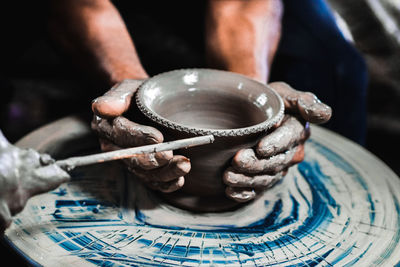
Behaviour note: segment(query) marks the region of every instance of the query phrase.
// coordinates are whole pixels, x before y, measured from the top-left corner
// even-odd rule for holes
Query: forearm
[[[50,31],[55,40],[72,58],[77,63],[81,66],[83,70],[88,72],[95,77],[110,85],[114,84],[128,78],[137,79],[147,78],[147,74],[141,64],[132,40],[119,13],[110,1],[106,0],[75,0],[71,1],[51,1],[51,10]]]
[[[208,60],[211,66],[243,74],[249,76],[262,82],[267,82],[270,67],[280,39],[281,21],[283,10],[282,0],[251,0],[247,1],[237,0],[222,1],[218,0],[210,0],[209,2],[206,23],[206,48]]]

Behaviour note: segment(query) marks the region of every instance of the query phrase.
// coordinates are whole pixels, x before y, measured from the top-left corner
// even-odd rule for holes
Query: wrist
[[[274,57],[280,37],[282,10],[283,12],[281,0],[271,1],[211,1],[209,7],[206,27],[207,41],[206,45],[207,61],[213,67],[239,73],[250,77],[264,83],[268,81],[270,66]]]

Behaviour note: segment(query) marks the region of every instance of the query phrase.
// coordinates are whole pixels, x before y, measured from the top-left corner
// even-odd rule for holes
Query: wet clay
[[[54,162],[49,155],[44,154],[40,154],[36,151],[32,149],[21,149],[10,144],[0,130],[0,221],[0,232],[3,232],[6,227],[11,223],[11,216],[21,211],[24,207],[28,199],[33,196],[53,189],[69,179],[69,175],[53,163]]]
[[[217,90],[194,90],[191,94],[182,93],[164,99],[162,104],[155,107],[154,111],[173,122],[188,126],[197,128],[218,129],[237,129],[252,126],[260,123],[268,119],[268,115],[263,109],[258,107],[246,99],[239,98],[233,95],[224,93]]]
[[[189,159],[175,155],[174,157],[172,150],[162,152],[141,154],[131,158],[123,160],[127,167],[132,172],[151,188],[163,192],[170,192],[178,189],[182,187],[184,183],[183,175],[187,174],[191,167]],[[100,143],[103,151],[108,151],[119,150],[125,147],[134,147],[162,142],[164,138],[160,131],[152,127],[142,125],[131,121],[121,116],[111,119],[106,119],[95,116],[92,122],[92,128],[100,137]],[[147,178],[149,177],[158,177],[153,181]],[[168,164],[171,162],[175,164]]]
[[[301,115],[304,120],[308,122],[318,124],[328,122],[332,115],[332,111],[331,107],[325,104],[318,99],[317,96],[312,93],[308,92],[304,92],[298,91],[294,89],[289,85],[283,82],[275,82],[269,84],[273,89],[277,91],[282,98],[285,106],[285,110],[292,113]]]
[[[279,122],[283,116],[283,102],[275,92],[265,85],[240,75],[228,72],[204,69],[189,69],[164,73],[151,78],[143,83],[138,90],[136,97],[136,102],[139,109],[147,118],[145,124],[152,125],[163,133],[166,140],[173,140],[191,136],[199,136],[213,133],[216,141],[210,145],[176,151],[176,154],[181,154],[191,160],[191,171],[185,175],[185,183],[180,191],[164,195],[171,203],[183,208],[199,211],[217,211],[229,209],[237,206],[238,202],[227,198],[225,192],[226,186],[223,181],[223,174],[236,152],[244,148],[254,147],[272,126]],[[238,192],[244,199],[246,194]]]

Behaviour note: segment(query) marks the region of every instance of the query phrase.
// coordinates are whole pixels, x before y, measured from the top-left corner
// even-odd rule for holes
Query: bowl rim
[[[137,107],[147,118],[158,124],[170,129],[196,135],[213,135],[217,137],[233,137],[244,136],[261,132],[269,129],[283,119],[284,113],[284,104],[282,99],[278,93],[271,87],[267,85],[252,79],[244,75],[228,71],[206,68],[184,68],[160,73],[146,80],[139,86],[135,95]],[[192,127],[177,123],[163,117],[151,110],[145,105],[142,102],[145,86],[149,83],[153,82],[157,77],[171,73],[178,72],[186,72],[189,71],[208,71],[228,73],[230,75],[240,76],[244,78],[260,84],[270,90],[272,94],[276,97],[279,103],[279,109],[277,113],[270,118],[260,123],[248,127],[228,129],[216,129]]]

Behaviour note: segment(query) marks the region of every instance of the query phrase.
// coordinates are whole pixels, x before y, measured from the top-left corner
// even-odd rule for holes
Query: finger
[[[23,164],[22,168],[27,169],[39,167],[41,166],[41,156],[36,150],[29,148],[27,149],[19,149],[19,154],[21,161]]]
[[[332,114],[332,109],[327,105],[323,103],[313,94],[309,92],[305,92],[297,91],[287,84],[282,82],[275,82],[268,85],[276,90],[283,100],[285,105],[285,109],[299,114],[307,121],[313,123],[323,123],[327,122],[330,118]]]
[[[250,201],[256,197],[256,193],[253,189],[249,188],[238,188],[230,187],[228,186],[225,191],[225,194],[230,198],[236,201],[241,203]]]
[[[285,152],[273,156],[266,159],[260,159],[256,156],[254,151],[251,149],[243,149],[236,153],[232,161],[232,165],[237,171],[250,174],[267,173],[272,174],[276,174],[280,172],[298,162],[301,161],[304,156],[304,150],[301,145],[292,148]]]
[[[298,146],[293,148],[294,152],[294,154],[292,158],[290,166],[292,166],[299,163],[303,161],[305,156],[304,145],[305,144],[299,144]]]
[[[163,151],[163,152],[139,154],[127,159],[123,159],[123,161],[128,167],[133,168],[138,168],[148,170],[159,168],[167,164],[173,157],[173,151]],[[112,143],[105,139],[100,138],[99,140],[102,151],[113,151],[122,149],[122,148]]]
[[[107,139],[119,146],[124,147],[131,147],[159,143],[163,143],[163,137],[162,133],[153,127],[141,125],[131,121],[121,116],[120,116],[110,121],[99,117],[95,117],[92,123],[92,129],[96,131],[102,138]]]
[[[274,175],[260,174],[262,175],[247,175],[236,171],[232,168],[228,168],[224,173],[223,178],[224,183],[229,186],[237,188],[239,187],[263,189],[270,188],[278,181],[283,177],[283,172],[280,172]]]
[[[145,170],[138,168],[129,168],[133,173],[146,182],[166,182],[174,180],[180,177],[185,175],[189,172],[191,167],[190,160],[183,156],[175,155],[168,163],[168,164],[160,168],[152,170]]]
[[[139,168],[145,170],[151,170],[159,168],[169,163],[170,161],[173,157],[173,152],[171,151],[164,151],[164,152],[141,154],[140,154],[133,157],[125,160],[126,163],[133,168]]]
[[[114,143],[121,146],[137,146],[150,144],[163,143],[163,136],[161,132],[156,129],[152,127],[138,124],[131,121],[121,116],[113,119],[114,139]]]
[[[43,166],[52,164],[56,161],[48,154],[40,154],[40,164]]]
[[[44,167],[38,168],[33,171],[32,179],[25,181],[24,187],[28,193],[29,197],[46,192],[53,190],[63,183],[69,181],[70,175],[58,166],[56,164],[52,164]]]
[[[167,182],[152,182],[148,183],[148,184],[151,189],[160,191],[166,193],[170,193],[176,191],[181,188],[183,187],[185,181],[183,176],[181,176],[174,180]]]
[[[131,102],[132,96],[143,81],[144,80],[125,80],[118,84],[117,84],[102,96],[95,99],[92,103],[92,109],[94,113],[98,116],[105,118],[110,118],[122,115],[122,114],[128,110]]]
[[[258,157],[264,158],[272,156],[285,151],[299,143],[304,141],[309,138],[310,135],[309,122],[304,125],[297,119],[291,116],[285,116],[285,119],[281,126],[260,140],[256,147],[256,152]]]
[[[0,200],[0,237],[4,232],[10,225],[12,221],[12,217],[9,209],[7,204],[4,200]]]

